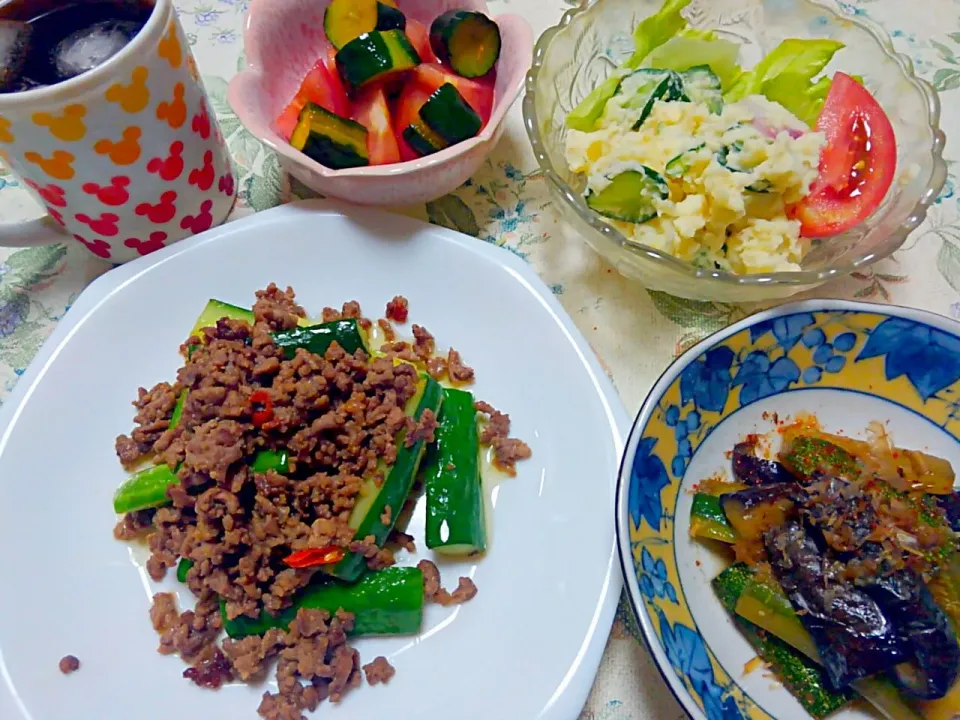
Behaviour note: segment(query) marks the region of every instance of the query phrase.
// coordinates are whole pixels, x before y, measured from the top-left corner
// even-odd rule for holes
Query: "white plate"
[[[514,434],[528,441],[534,453],[497,492],[491,551],[479,563],[441,564],[446,586],[455,586],[458,575],[471,575],[480,590],[475,600],[455,608],[428,607],[420,636],[395,639],[365,639],[356,643],[364,662],[385,654],[398,670],[388,686],[351,691],[340,707],[321,706],[316,717],[381,717],[402,707],[404,717],[485,720],[576,717],[585,702],[601,657],[622,583],[616,567],[613,522],[614,485],[628,421],[617,395],[582,336],[545,285],[519,258],[483,242],[409,219],[368,210],[344,216],[333,204],[312,201],[271,210],[220,228],[109,272],[86,290],[49,339],[0,412],[0,646],[0,716],[5,720],[135,717],[142,719],[255,717],[260,695],[272,686],[231,685],[218,692],[202,690],[180,677],[185,665],[177,658],[160,656],[147,612],[154,591],[177,588],[175,578],[155,586],[140,568],[144,557],[113,537],[112,493],[126,476],[112,450],[115,435],[130,431],[137,387],[173,378],[180,361],[176,351],[208,297],[250,306],[254,291],[272,282],[293,286],[310,313],[354,298],[375,318],[395,293],[410,299],[411,319],[431,329],[441,346],[454,345],[477,371],[476,394],[512,416]],[[81,669],[71,677],[59,674],[57,661],[67,653],[80,657]],[[422,509],[411,528],[422,539]],[[402,553],[399,563],[413,564],[419,558]]]

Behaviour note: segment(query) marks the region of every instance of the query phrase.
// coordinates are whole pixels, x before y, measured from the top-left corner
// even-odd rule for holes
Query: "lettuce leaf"
[[[775,92],[784,94],[790,90],[808,90],[813,83],[813,78],[823,70],[837,51],[843,48],[844,44],[837,41],[822,39],[787,39],[782,42],[772,51],[753,69],[743,73],[725,95],[726,102],[734,102],[752,94],[763,94],[764,87],[775,87]],[[784,87],[777,85],[777,81],[782,75]]]
[[[707,65],[720,80],[724,89],[731,88],[743,72],[737,63],[740,48],[737,44],[727,40],[707,36],[709,32],[695,31],[704,35],[699,38],[685,33],[681,33],[650,53],[644,64],[645,66],[682,72],[696,66]]]
[[[814,127],[832,83],[832,78],[824,76],[813,84],[805,77],[786,74],[764,84],[760,93],[773,102],[777,102],[810,127]]]
[[[585,132],[594,131],[597,120],[601,117],[607,103],[616,93],[623,79],[624,72],[616,72],[591,91],[566,117],[565,123],[568,128]]]
[[[624,67],[631,69],[639,68],[648,55],[687,27],[687,22],[679,12],[690,4],[691,0],[666,0],[658,12],[646,18],[638,24],[633,33],[635,49],[634,54],[625,62]]]

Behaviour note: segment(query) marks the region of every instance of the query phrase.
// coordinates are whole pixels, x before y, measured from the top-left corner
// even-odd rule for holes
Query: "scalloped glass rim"
[[[578,16],[602,12],[603,0],[596,1],[566,11],[557,25],[549,28],[539,37],[534,50],[534,60],[526,79],[526,91],[522,105],[524,124],[536,158],[547,179],[579,217],[601,236],[621,249],[694,279],[711,279],[732,285],[751,286],[774,285],[816,285],[837,277],[842,277],[889,256],[902,246],[909,234],[925,220],[928,208],[938,196],[946,181],[947,169],[942,154],[947,139],[940,127],[941,106],[938,95],[930,83],[916,76],[910,58],[897,52],[885,31],[866,17],[845,15],[829,0],[801,0],[817,7],[837,20],[858,26],[866,32],[885,54],[896,62],[904,78],[924,97],[933,138],[930,178],[916,205],[896,231],[882,252],[869,253],[845,263],[822,269],[743,275],[717,270],[701,269],[652,247],[627,240],[620,232],[587,207],[580,193],[575,192],[557,173],[546,151],[540,134],[535,102],[537,82],[547,48],[558,32],[564,29]]]

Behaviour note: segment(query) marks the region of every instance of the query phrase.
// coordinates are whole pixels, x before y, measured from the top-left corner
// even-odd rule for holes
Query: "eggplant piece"
[[[746,441],[734,445],[732,457],[732,467],[734,476],[737,481],[753,486],[792,482],[796,480],[781,463],[759,457],[755,454],[756,444]]]
[[[956,532],[960,532],[960,491],[955,491],[948,495],[943,495],[937,496],[938,503],[945,513],[949,526]]]
[[[895,626],[884,614],[875,600],[862,590],[838,579],[814,541],[799,523],[791,521],[780,527],[773,528],[764,535],[764,542],[773,570],[805,626],[812,636],[822,659],[831,688],[839,691],[855,680],[888,670],[910,658],[909,654]]]
[[[960,646],[950,621],[920,577],[912,571],[904,569],[872,580],[864,589],[877,603],[888,619],[895,625],[907,648],[913,655],[914,661],[895,668],[891,674],[895,682],[905,691],[921,699],[932,700],[944,697],[960,674]]]
[[[738,537],[747,540],[759,540],[767,530],[782,525],[796,513],[796,499],[801,493],[801,487],[795,483],[782,483],[775,485],[763,485],[720,496],[720,503],[726,517]]]
[[[804,514],[810,524],[819,530],[828,546],[841,553],[851,553],[863,547],[875,529],[878,521],[876,511],[869,496],[857,485],[844,479],[825,475],[817,472],[810,484],[805,487]]]

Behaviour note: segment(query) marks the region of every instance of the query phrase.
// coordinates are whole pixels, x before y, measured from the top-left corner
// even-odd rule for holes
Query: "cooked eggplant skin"
[[[730,524],[739,537],[748,540],[759,540],[768,529],[782,525],[796,514],[796,498],[803,492],[797,483],[780,483],[775,485],[762,485],[723,495],[720,499],[721,506]]]
[[[796,480],[783,465],[777,461],[761,458],[756,455],[756,444],[748,441],[734,445],[732,457],[732,467],[734,476],[737,481],[753,486],[791,482]]]
[[[910,657],[895,626],[884,614],[875,600],[862,590],[839,580],[831,570],[816,543],[798,522],[789,521],[780,526],[772,528],[765,533],[764,542],[773,570],[819,650],[832,689],[841,690],[857,679],[890,669]]]
[[[874,599],[888,619],[894,624],[904,643],[913,656],[913,662],[904,667],[895,668],[891,674],[897,684],[905,691],[921,699],[930,700],[942,698],[950,689],[960,673],[960,647],[950,621],[919,576],[910,570],[903,569],[886,576],[878,576],[864,586],[864,591]]]
[[[938,503],[945,513],[948,523],[953,531],[960,532],[960,491],[955,491],[948,495],[937,496]]]
[[[804,488],[803,513],[811,525],[821,531],[826,542],[833,550],[843,553],[854,552],[865,544],[877,526],[877,515],[869,497],[846,479],[829,476],[819,472],[814,473],[811,483]]]

